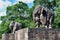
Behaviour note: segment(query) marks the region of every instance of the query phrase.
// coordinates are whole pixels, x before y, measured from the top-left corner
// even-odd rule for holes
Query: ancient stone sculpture
[[[38,27],[39,27],[41,22],[40,21],[40,15],[42,7],[39,5],[34,9],[33,14],[33,19],[35,23],[35,26]]]
[[[46,27],[52,28],[52,24],[54,21],[54,16],[53,11],[50,10],[39,5],[34,9],[33,14],[33,19],[36,25],[36,27],[40,27],[40,24],[42,24],[42,26],[48,28]]]
[[[14,32],[22,28],[22,24],[17,22],[12,21],[9,26],[10,29],[13,34],[16,33]]]

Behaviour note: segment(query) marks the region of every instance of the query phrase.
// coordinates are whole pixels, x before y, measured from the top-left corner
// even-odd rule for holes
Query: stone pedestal
[[[60,29],[59,31],[54,29],[49,29],[41,28],[43,29],[37,28],[26,28],[24,29],[23,29],[16,31],[15,36],[15,40],[60,40]]]
[[[12,34],[3,34],[2,36],[2,40],[60,40],[60,29],[50,29],[40,28],[42,29],[38,28],[25,28],[23,29],[19,29],[21,30],[16,31],[14,35]]]

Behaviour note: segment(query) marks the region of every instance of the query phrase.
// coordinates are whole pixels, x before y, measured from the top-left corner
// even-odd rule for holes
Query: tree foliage
[[[6,10],[6,16],[2,16],[1,19],[2,21],[0,31],[1,31],[5,32],[8,28],[11,21],[14,21],[19,22],[23,24],[23,27],[32,27],[30,28],[34,27],[34,24],[32,20],[32,17],[29,17],[32,15],[28,12],[30,11],[29,8],[26,3],[20,2],[12,6],[8,6]],[[2,31],[2,29],[3,29],[3,30]]]
[[[58,28],[60,28],[60,0],[59,0],[55,3],[57,3],[57,5],[59,5],[54,12],[55,12],[55,21],[54,24],[55,22],[55,27]]]

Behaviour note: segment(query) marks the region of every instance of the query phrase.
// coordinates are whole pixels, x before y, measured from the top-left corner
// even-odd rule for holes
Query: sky
[[[0,0],[0,18],[2,16],[6,16],[6,10],[7,6],[11,6],[19,2],[20,1],[24,2],[25,4],[26,2],[30,9],[33,5],[33,1],[35,0]],[[2,22],[0,19],[0,24]]]
[[[35,0],[0,0],[0,16],[2,16],[6,15],[6,10],[7,6],[11,6],[15,4],[20,1],[25,2],[23,3],[27,3],[27,5],[31,8],[33,5],[33,1]]]

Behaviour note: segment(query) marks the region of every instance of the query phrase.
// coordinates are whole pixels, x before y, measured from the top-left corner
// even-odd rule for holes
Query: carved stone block
[[[56,30],[58,29],[54,30],[56,29],[51,29],[39,28],[23,28],[25,29],[21,29],[15,32],[15,34],[10,34],[12,33],[6,34],[2,34],[2,40],[60,40],[60,29]]]
[[[5,33],[3,34],[2,35],[2,40],[15,40],[15,38],[14,34],[8,33],[9,34]]]

